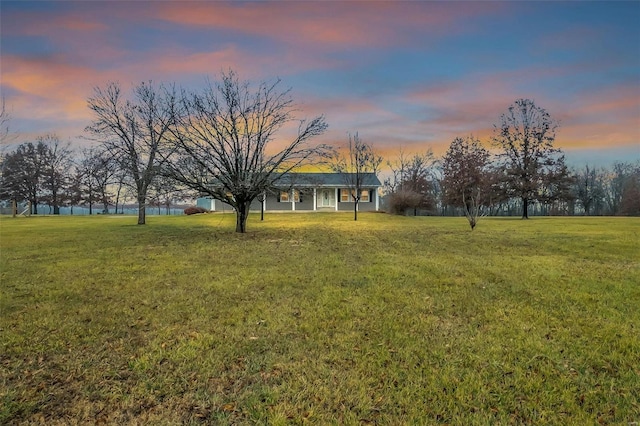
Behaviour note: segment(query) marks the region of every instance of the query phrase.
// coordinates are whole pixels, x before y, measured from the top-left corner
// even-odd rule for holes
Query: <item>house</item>
[[[250,207],[251,211],[258,211],[262,208],[267,211],[353,211],[354,203],[348,182],[352,181],[352,175],[341,173],[288,173],[277,182],[273,190],[267,191],[263,200],[254,200]],[[382,186],[377,176],[373,173],[362,174],[361,197],[358,206],[358,211],[378,211],[380,207],[380,198],[378,189]],[[219,200],[206,197],[197,199],[197,206],[218,212],[234,210],[230,205]]]

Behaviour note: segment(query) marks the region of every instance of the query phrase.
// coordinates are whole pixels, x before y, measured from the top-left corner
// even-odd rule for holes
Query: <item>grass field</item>
[[[363,213],[355,224],[350,214],[268,214],[264,222],[251,215],[247,234],[234,234],[235,216],[218,214],[186,217],[148,217],[148,226],[136,226],[134,216],[0,218],[0,423],[93,424],[425,424],[487,425],[498,424],[638,424],[640,417],[640,218],[485,218],[472,233],[464,218],[401,217]]]

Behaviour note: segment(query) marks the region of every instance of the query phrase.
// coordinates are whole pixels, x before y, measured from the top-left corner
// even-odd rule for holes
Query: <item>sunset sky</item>
[[[1,26],[1,91],[12,118],[9,126],[20,143],[50,132],[77,145],[92,117],[86,103],[94,88],[116,80],[127,90],[141,81],[173,83],[194,89],[231,68],[250,81],[282,78],[282,89],[290,87],[299,106],[298,119],[324,114],[330,128],[320,141],[331,144],[344,143],[349,132],[356,132],[389,158],[402,148],[406,153],[423,152],[430,148],[441,156],[453,138],[471,133],[488,143],[494,125],[514,99],[531,98],[560,122],[556,143],[574,165],[640,160],[640,2],[381,2],[375,1],[247,2],[134,1],[38,2],[0,1]]]

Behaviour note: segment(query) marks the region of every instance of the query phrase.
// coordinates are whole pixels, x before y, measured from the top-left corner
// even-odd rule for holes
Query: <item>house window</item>
[[[300,192],[297,190],[293,190],[293,201],[297,203],[300,202]]]
[[[280,194],[280,199],[279,197],[280,202],[290,202],[290,200],[289,193],[285,191],[281,191]]]
[[[340,191],[340,202],[354,202],[356,190],[342,189]],[[370,202],[369,190],[361,190],[360,202]]]

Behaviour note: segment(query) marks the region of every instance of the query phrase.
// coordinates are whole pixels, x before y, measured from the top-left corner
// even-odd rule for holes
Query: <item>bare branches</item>
[[[443,160],[442,166],[443,172],[443,201],[447,204],[462,208],[473,231],[475,227],[482,207],[488,201],[491,181],[489,168],[490,160],[490,154],[481,144],[479,140],[471,136],[464,138],[457,137],[452,142]]]
[[[2,97],[0,101],[0,156],[7,147],[17,136],[10,130],[9,124],[11,120],[11,115],[7,109],[6,106],[4,97]]]
[[[177,113],[175,89],[163,87],[155,89],[151,82],[138,84],[133,90],[132,99],[124,99],[119,84],[111,82],[104,88],[96,87],[93,96],[88,99],[88,105],[95,115],[91,125],[86,128],[120,164],[133,181],[136,187],[139,211],[138,224],[145,224],[145,206],[148,187],[159,172],[162,161],[168,154],[169,146],[167,142],[169,131],[174,125]]]
[[[385,186],[389,196],[388,208],[395,214],[406,214],[409,209],[413,210],[413,214],[417,215],[419,209],[431,209],[435,206],[436,170],[438,163],[431,149],[423,153],[418,153],[411,156],[406,155],[401,150],[397,160],[393,162],[386,162],[391,171],[391,176],[385,180]]]
[[[358,205],[362,195],[362,189],[369,175],[376,175],[383,160],[381,156],[374,151],[373,146],[362,141],[356,131],[355,135],[348,134],[349,136],[346,154],[339,152],[334,152],[331,167],[336,173],[343,173],[345,184],[351,192],[351,198],[354,203],[354,220],[357,220]]]
[[[528,201],[537,199],[540,187],[541,177],[547,167],[555,167],[558,160],[555,156],[561,152],[553,146],[558,125],[545,109],[536,106],[532,100],[526,99],[516,100],[501,117],[499,126],[495,126],[494,136],[492,140],[494,145],[503,151],[500,155],[507,180],[506,185],[513,195],[521,198],[523,202],[523,218],[528,218]]]
[[[293,121],[294,104],[289,90],[279,90],[279,80],[272,82],[260,82],[255,89],[247,82],[240,82],[235,72],[230,71],[222,75],[220,82],[208,84],[203,93],[183,93],[179,103],[181,112],[175,116],[175,126],[170,129],[175,150],[167,159],[167,173],[183,184],[194,190],[230,204],[235,208],[238,216],[236,231],[245,232],[248,209],[250,202],[260,196],[287,172],[326,155],[328,148],[324,145],[311,145],[311,140],[325,132],[327,125],[323,116],[316,117],[308,121],[300,121],[296,137],[281,150],[273,153],[269,152],[268,147],[282,127]]]

